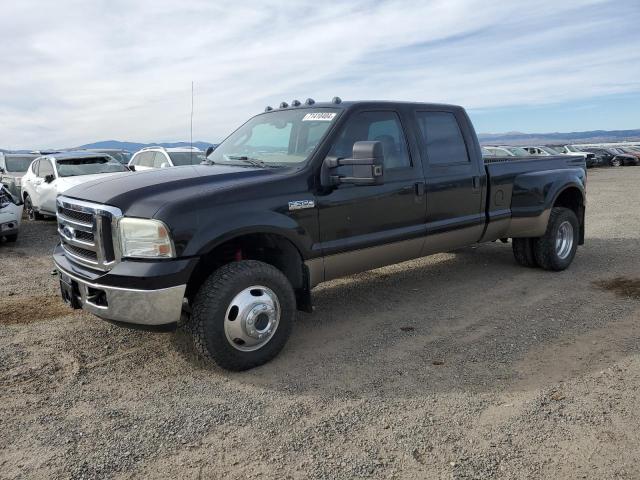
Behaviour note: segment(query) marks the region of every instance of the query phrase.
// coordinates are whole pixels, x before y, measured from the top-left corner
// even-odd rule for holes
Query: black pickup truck
[[[60,241],[54,253],[63,299],[76,308],[82,308],[106,320],[149,326],[184,322],[194,339],[197,350],[224,368],[236,370],[251,368],[270,360],[282,349],[290,333],[296,310],[312,311],[311,289],[319,283],[354,273],[479,243],[511,238],[515,260],[524,266],[555,270],[567,269],[584,237],[586,170],[584,157],[495,157],[483,160],[476,135],[464,108],[449,105],[374,101],[344,102],[337,98],[331,102],[295,101],[252,117],[211,152],[203,164],[119,175],[74,187],[56,200]]]

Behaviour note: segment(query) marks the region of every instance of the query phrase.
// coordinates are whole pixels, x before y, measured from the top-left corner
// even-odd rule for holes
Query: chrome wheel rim
[[[254,351],[260,349],[272,339],[277,329],[281,313],[280,305],[276,294],[270,289],[264,286],[256,285],[244,289],[235,296],[226,310],[224,322],[224,331],[229,344],[239,351]]]
[[[573,227],[569,221],[565,221],[560,224],[557,231],[555,247],[556,245],[556,252],[557,256],[561,259],[566,259],[569,255],[572,249],[574,240],[574,236]]]

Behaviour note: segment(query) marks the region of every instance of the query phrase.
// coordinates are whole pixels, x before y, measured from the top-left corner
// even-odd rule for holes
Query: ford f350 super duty
[[[265,363],[280,351],[289,337],[296,310],[312,311],[311,289],[322,282],[375,268],[483,242],[511,239],[514,256],[519,264],[553,271],[568,268],[584,238],[586,168],[583,156],[484,158],[473,127],[463,107],[437,104],[371,101],[343,102],[337,98],[331,102],[295,101],[254,116],[230,135],[198,165],[114,175],[70,189],[56,199],[60,243],[53,252],[63,299],[75,308],[82,308],[106,320],[146,326],[183,323],[193,336],[196,349],[225,369],[242,370]]]

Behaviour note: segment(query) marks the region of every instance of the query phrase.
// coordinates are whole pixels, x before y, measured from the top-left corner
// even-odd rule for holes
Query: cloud
[[[146,141],[188,139],[191,80],[195,82],[194,138],[215,141],[268,104],[309,96],[326,100],[337,94],[344,98],[395,99],[459,103],[473,109],[536,105],[640,91],[639,8],[636,1],[555,1],[439,0],[420,2],[393,0],[339,2],[281,1],[210,2],[205,0],[105,1],[92,2],[64,0],[53,2],[25,0],[4,5],[0,25],[4,39],[0,44],[3,72],[0,76],[0,145],[15,148],[72,146],[100,139],[114,138]]]

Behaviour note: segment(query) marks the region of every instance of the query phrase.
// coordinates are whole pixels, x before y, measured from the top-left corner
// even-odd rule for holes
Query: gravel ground
[[[586,240],[569,271],[553,273],[516,266],[509,246],[498,242],[397,265],[325,284],[315,290],[316,313],[300,315],[289,344],[273,362],[245,373],[228,373],[199,361],[183,332],[151,333],[117,327],[86,314],[70,311],[60,305],[50,254],[56,241],[53,221],[25,223],[18,243],[0,245],[0,478],[325,478],[640,478],[640,187],[640,168],[590,170]]]

